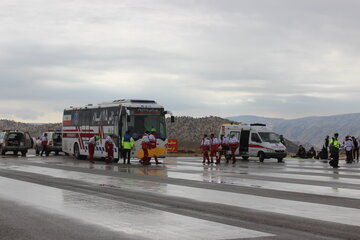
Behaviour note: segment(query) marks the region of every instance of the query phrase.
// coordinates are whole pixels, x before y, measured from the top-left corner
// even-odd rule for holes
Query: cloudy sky
[[[360,101],[360,13],[360,0],[303,0],[299,1],[281,0],[185,0],[181,1],[153,0],[0,0],[0,117],[27,122],[61,122],[63,108],[71,105],[76,106],[125,98],[154,99],[176,115],[195,116],[221,116],[252,115],[287,118],[360,112],[357,107]]]

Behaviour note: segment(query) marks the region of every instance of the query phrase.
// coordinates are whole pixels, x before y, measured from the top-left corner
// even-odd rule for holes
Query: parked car
[[[50,156],[48,155],[52,152],[54,152],[56,156],[57,155],[62,151],[62,135],[61,131],[48,131],[43,133],[43,136],[46,132],[48,140],[47,146],[45,152],[46,156]],[[38,138],[36,141],[36,145],[35,150],[36,148],[36,154],[39,155],[42,150],[42,147],[41,142]]]
[[[12,151],[14,155],[17,155],[20,151],[23,156],[25,156],[28,151],[28,149],[32,148],[33,142],[31,137],[29,133],[15,130],[16,131],[9,130],[5,130],[2,132],[0,132],[0,153],[1,155],[5,155],[7,151]]]

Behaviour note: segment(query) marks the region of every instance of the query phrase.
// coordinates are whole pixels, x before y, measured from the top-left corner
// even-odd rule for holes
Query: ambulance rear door
[[[239,148],[240,155],[248,155],[249,147],[249,140],[250,130],[248,130],[242,129],[241,131],[240,140],[239,138],[240,143]]]

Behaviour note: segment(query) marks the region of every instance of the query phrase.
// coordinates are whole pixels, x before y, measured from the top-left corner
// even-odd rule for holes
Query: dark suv
[[[20,151],[23,156],[26,156],[26,154],[29,148],[32,148],[33,144],[32,139],[29,133],[28,132],[14,131],[9,131],[11,130],[7,131],[0,132],[0,154],[5,155],[6,152],[11,151],[16,155],[17,155]]]

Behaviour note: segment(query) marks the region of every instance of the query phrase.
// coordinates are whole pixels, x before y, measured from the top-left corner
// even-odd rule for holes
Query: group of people
[[[295,156],[293,157],[306,158],[315,158],[317,157],[316,150],[312,146],[307,152],[306,149],[301,145],[299,145],[299,148]]]
[[[144,155],[143,153],[143,157],[140,161],[141,164],[144,165],[150,165],[151,157],[149,153],[149,150],[154,149],[157,147],[156,140],[156,129],[152,128],[150,132],[149,131],[145,131],[144,135],[142,136],[141,143],[142,148]],[[162,163],[158,161],[158,156],[157,158],[156,153],[153,154],[156,165],[157,164],[161,164]]]
[[[130,164],[130,158],[131,150],[134,146],[134,140],[131,135],[130,131],[126,131],[125,135],[122,138],[121,144],[122,146],[122,151],[123,163],[125,164],[127,159],[127,164]],[[106,164],[111,164],[114,160],[114,146],[115,144],[113,140],[113,136],[114,136],[112,132],[108,132],[105,141],[105,151],[107,155],[105,159]],[[90,163],[94,163],[94,155],[96,146],[96,142],[100,140],[100,136],[95,135],[89,139],[88,145],[89,159]]]
[[[215,164],[220,164],[221,157],[224,156],[228,164],[230,157],[233,163],[236,163],[235,153],[239,145],[239,141],[235,134],[236,133],[231,133],[229,137],[225,136],[225,134],[221,132],[219,140],[214,134],[210,134],[210,139],[205,133],[201,141],[200,148],[202,150],[203,158],[202,164],[206,164],[204,163],[210,164],[214,163],[214,157],[215,159]],[[229,153],[230,150],[231,156]]]
[[[114,151],[114,147],[113,134],[112,132],[108,132],[105,141],[105,152],[107,153],[107,157],[106,155],[105,160],[106,164],[111,164],[109,163],[113,162]],[[97,136],[97,135],[90,138],[88,143],[89,161],[92,163],[94,163],[94,155],[96,146],[96,142],[100,140],[100,136]]]
[[[359,141],[353,136],[346,136],[345,139],[341,145],[338,139],[339,135],[338,133],[335,133],[333,137],[330,140],[328,135],[325,139],[325,143],[323,147],[322,151],[327,153],[327,149],[329,149],[330,157],[332,160],[328,163],[334,168],[338,168],[339,155],[340,149],[344,149],[346,153],[346,163],[353,163],[355,159],[356,160],[359,161]]]
[[[346,156],[346,163],[352,163],[356,160],[358,163],[359,161],[359,140],[353,136],[346,136],[344,141],[343,141],[341,145],[338,139],[339,135],[340,134],[336,133],[335,132],[334,136],[330,139],[330,137],[326,136],[323,147],[317,156],[317,158],[322,159],[328,159],[330,156],[331,160],[329,162],[330,166],[334,168],[338,168],[339,154],[341,149],[345,150]],[[299,152],[304,153],[304,151],[300,149],[302,147],[301,144],[297,155],[301,155],[300,154]]]
[[[349,163],[353,163],[355,159],[356,160],[359,161],[359,142],[354,136],[350,137],[351,136],[346,136],[344,141],[343,143],[343,147],[346,153],[346,162]]]

